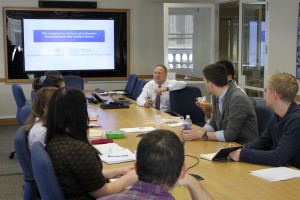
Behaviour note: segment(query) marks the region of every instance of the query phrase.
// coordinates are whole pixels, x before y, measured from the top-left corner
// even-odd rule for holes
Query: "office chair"
[[[262,132],[266,129],[268,125],[270,120],[274,114],[274,111],[267,107],[268,106],[260,105],[254,105],[254,109],[256,113],[257,121],[258,126],[259,136],[261,136]]]
[[[30,152],[28,148],[27,140],[27,136],[24,130],[24,125],[17,130],[17,131],[14,138],[14,144],[18,158],[19,163],[23,171],[24,175],[24,182],[25,182],[23,187],[24,191],[24,197],[23,195],[24,200],[29,200],[36,199],[38,192],[38,191],[33,174],[31,163],[31,159]]]
[[[12,86],[12,90],[15,101],[17,106],[16,117],[17,121],[22,125],[25,125],[26,118],[25,117],[25,112],[22,119],[22,116],[21,111],[24,106],[29,106],[31,111],[31,108],[32,102],[28,100],[27,101],[22,88],[19,84],[16,83],[13,83]],[[12,159],[14,158],[15,151],[13,151],[9,154],[9,158]]]
[[[127,82],[124,91],[123,89],[111,90],[114,91],[123,91],[125,94],[124,95],[130,98],[134,90],[136,84],[138,80],[138,76],[136,74],[132,74],[128,77],[128,81]]]
[[[16,118],[18,122],[22,125],[23,125],[21,119],[21,109],[26,103],[26,98],[23,91],[22,87],[18,84],[17,83],[13,83],[12,86],[12,91],[17,107]]]
[[[132,94],[130,98],[134,100],[136,100],[138,98],[142,91],[144,86],[146,83],[147,82],[143,79],[139,79],[141,80],[138,80],[136,84]]]
[[[127,83],[124,90],[125,94],[127,97],[131,97],[132,94],[134,90],[136,84],[138,80],[138,76],[135,74],[131,74],[128,79]]]
[[[170,91],[170,100],[171,114],[174,115],[180,115],[184,117],[189,114],[193,124],[195,124],[199,126],[204,126],[205,124],[205,117],[204,113],[195,103],[196,98],[198,97],[202,97],[202,94],[200,89],[196,87],[192,86],[185,86],[187,87],[180,90],[178,90]]]
[[[21,109],[20,116],[21,114],[21,124],[24,125],[26,124],[26,121],[31,113],[32,109],[32,106],[30,105],[24,105]]]
[[[253,106],[257,105],[257,104],[256,100],[252,97],[249,97],[250,100]]]
[[[63,77],[65,84],[66,87],[71,87],[76,88],[82,90],[84,90],[84,82],[82,77],[75,75],[67,75],[63,76]]]
[[[32,160],[31,160],[33,172],[36,182],[39,191],[41,196],[41,199],[46,200],[61,200],[65,199],[62,191],[57,179],[51,159],[45,149],[42,143],[40,142],[35,142],[32,147],[31,150],[31,156]]]

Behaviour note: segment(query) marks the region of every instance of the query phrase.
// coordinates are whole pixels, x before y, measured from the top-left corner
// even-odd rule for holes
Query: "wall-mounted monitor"
[[[55,70],[62,72],[63,75],[68,74],[76,74],[86,78],[101,78],[126,77],[128,73],[129,61],[129,10],[81,9],[17,8],[4,8],[5,29],[6,41],[5,43],[7,79],[26,79],[28,74],[41,74],[46,71]]]
[[[114,20],[112,19],[93,20],[71,19],[23,19],[22,23],[24,58],[24,71],[30,73],[47,69],[63,71],[102,70],[115,70]]]

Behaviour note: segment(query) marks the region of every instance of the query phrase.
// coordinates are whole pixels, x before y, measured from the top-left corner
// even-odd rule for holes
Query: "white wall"
[[[299,0],[269,0],[269,33],[268,38],[269,46],[267,58],[268,60],[268,65],[267,74],[272,74],[278,72],[287,72],[296,75],[296,54],[297,32],[298,14],[299,4]]]
[[[99,8],[109,8],[130,9],[130,50],[131,48],[130,57],[130,73],[134,73],[142,75],[147,74],[152,74],[153,66],[164,63],[163,54],[163,3],[189,3],[201,2],[206,3],[213,2],[213,0],[171,0],[167,1],[161,0],[97,0]],[[7,118],[15,118],[16,107],[11,90],[11,83],[0,82],[0,119]],[[85,89],[94,89],[97,87],[108,89],[117,89],[124,88],[126,82],[101,82],[85,82]],[[0,1],[0,7],[38,7],[38,0],[11,0],[9,1]],[[0,78],[5,78],[4,48],[0,48]],[[27,98],[30,98],[31,83],[21,83]],[[0,23],[0,44],[3,44],[3,23]],[[2,12],[1,8],[1,21],[3,21]]]
[[[153,66],[164,62],[163,55],[163,3],[195,3],[200,2],[205,3],[214,2],[214,0],[171,0],[167,1],[161,0],[97,0],[99,8],[119,8],[130,9],[131,27],[131,39],[130,44],[131,48],[130,63],[131,61],[130,72],[138,74],[152,74]],[[268,60],[269,64],[268,73],[271,74],[277,71],[284,71],[295,74],[296,58],[296,37],[298,5],[299,0],[270,0],[269,6],[270,18],[269,51]],[[11,90],[11,84],[0,82],[0,118],[11,118],[15,117],[16,107]],[[11,0],[9,1],[0,1],[0,7],[7,6],[30,7],[38,7],[38,0]],[[85,89],[92,89],[99,87],[109,89],[115,89],[124,88],[125,83],[115,82],[111,83],[105,82],[97,82],[93,83],[85,83]],[[0,78],[5,78],[4,65],[4,53],[3,46],[0,50]],[[31,83],[21,83],[22,86],[25,91],[25,95],[30,98]],[[0,23],[0,44],[3,44],[3,23]],[[2,8],[1,11],[1,21],[3,21],[2,16]]]

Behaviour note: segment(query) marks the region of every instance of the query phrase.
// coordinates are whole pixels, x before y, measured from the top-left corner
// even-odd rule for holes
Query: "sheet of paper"
[[[120,178],[111,178],[110,177],[109,182],[113,182],[118,180]],[[129,190],[132,186],[133,185],[128,185],[123,189]]]
[[[138,133],[143,132],[147,132],[155,130],[155,128],[153,127],[136,127],[134,128],[123,128],[119,129],[126,132],[124,133],[132,133],[136,132]]]
[[[100,92],[99,94],[104,96],[110,94],[115,94],[122,95],[127,94],[123,91],[110,91],[108,92]]]
[[[183,122],[178,122],[176,123],[166,123],[168,126],[173,127],[178,127],[183,126]]]
[[[126,94],[125,91],[110,91],[109,94],[116,94],[121,95]]]
[[[298,170],[293,169],[285,167],[275,167],[273,168],[264,169],[260,170],[250,171],[251,174],[268,180],[271,181],[278,181],[287,180],[293,178],[300,177],[300,171]]]

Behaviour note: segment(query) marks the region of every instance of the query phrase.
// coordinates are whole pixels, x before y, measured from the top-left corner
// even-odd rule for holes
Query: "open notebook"
[[[243,147],[244,146],[235,146],[237,147],[223,148],[219,150],[219,151],[215,153],[201,154],[200,153],[200,158],[201,158],[211,161],[215,161],[219,160],[226,159],[230,152],[234,151]]]
[[[115,143],[107,143],[109,144],[93,145],[97,150],[100,154],[101,155],[99,155],[102,161],[108,164],[112,164],[117,163],[134,161],[136,160],[136,156],[130,150],[126,148],[124,148]]]

